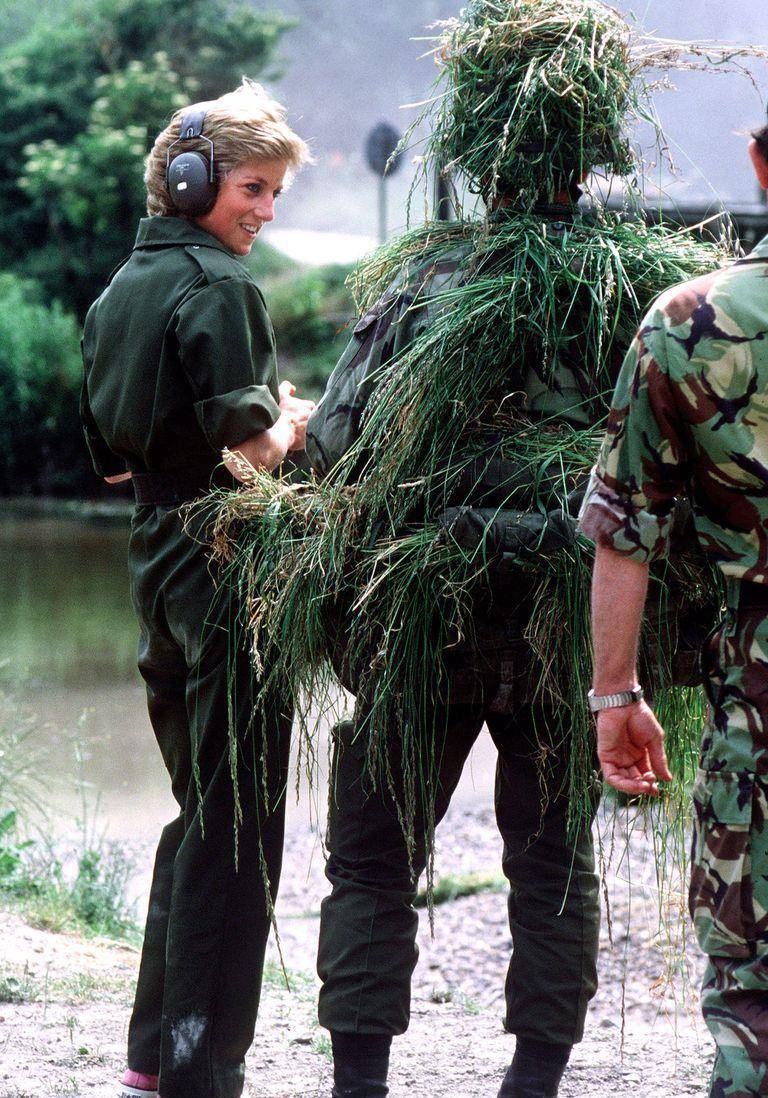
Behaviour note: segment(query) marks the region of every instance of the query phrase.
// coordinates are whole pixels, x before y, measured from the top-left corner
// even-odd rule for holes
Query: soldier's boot
[[[549,1092],[537,1086],[533,1087],[522,1085],[514,1081],[513,1077],[508,1080],[511,1075],[512,1070],[510,1066],[498,1094],[498,1098],[557,1098],[557,1090]]]
[[[389,1093],[387,1082],[391,1037],[386,1035],[352,1034],[331,1031],[334,1061],[334,1084],[331,1098],[385,1098]]]
[[[334,1064],[334,1085],[331,1093],[333,1098],[385,1098],[390,1093],[386,1080],[376,1077],[371,1077],[369,1073],[357,1070],[351,1071],[345,1067],[341,1070]]]
[[[559,1084],[570,1056],[571,1045],[553,1044],[522,1037],[517,1039],[517,1044],[513,1060],[504,1077],[498,1098],[557,1098]]]

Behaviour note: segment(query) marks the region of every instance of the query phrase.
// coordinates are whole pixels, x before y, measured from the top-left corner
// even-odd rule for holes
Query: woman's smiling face
[[[217,239],[235,254],[244,256],[249,253],[259,231],[264,223],[272,221],[275,213],[275,200],[282,190],[287,169],[286,162],[279,160],[252,160],[233,169],[221,183],[215,204],[208,213],[193,219],[198,225]]]

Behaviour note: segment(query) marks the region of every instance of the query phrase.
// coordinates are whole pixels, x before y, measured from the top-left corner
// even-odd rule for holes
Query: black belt
[[[733,609],[744,610],[768,610],[768,584],[758,583],[747,580],[740,580],[733,584],[732,591],[735,587],[736,599]],[[728,598],[729,605],[732,599]]]
[[[226,469],[220,466],[215,468],[197,469],[186,469],[160,473],[132,473],[132,482],[137,505],[142,506],[160,505],[174,507],[193,500],[216,488],[234,488],[237,482]]]

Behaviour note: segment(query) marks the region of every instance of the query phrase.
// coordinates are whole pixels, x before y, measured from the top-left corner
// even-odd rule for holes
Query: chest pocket
[[[354,341],[350,349],[351,356],[348,363],[350,369],[366,362],[368,369],[375,369],[390,358],[394,349],[397,327],[410,301],[402,295],[386,298],[378,302],[359,319],[353,330]]]

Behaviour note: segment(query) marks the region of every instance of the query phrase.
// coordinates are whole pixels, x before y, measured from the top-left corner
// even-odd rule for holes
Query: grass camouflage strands
[[[663,84],[662,74],[667,70],[698,69],[747,73],[746,59],[766,57],[763,47],[670,41],[639,34],[621,13],[599,0],[470,0],[458,18],[438,23],[433,52],[440,71],[433,93],[409,134],[422,125],[429,130],[424,163],[439,165],[446,175],[459,171],[472,189],[489,199],[500,193],[519,192],[524,202],[550,198],[596,166],[618,176],[632,176],[639,168],[639,158],[630,143],[631,129],[639,120],[649,124],[664,148],[652,101],[652,92]]]
[[[582,0],[519,0],[513,3],[476,0],[468,5],[459,19],[445,23],[436,53],[450,92],[438,100],[430,118],[429,155],[440,157],[447,172],[459,169],[473,188],[490,195],[510,189],[530,198],[554,196],[573,177],[576,181],[595,164],[622,176],[634,168],[634,157],[622,127],[630,108],[639,109],[629,50],[629,28],[623,17],[602,3]]]
[[[451,496],[465,456],[475,452],[484,431],[519,431],[526,418],[516,414],[528,367],[533,363],[542,389],[560,383],[564,370],[579,376],[581,389],[574,393],[571,420],[591,432],[605,415],[621,359],[645,309],[661,289],[720,264],[723,251],[692,236],[606,214],[593,222],[559,223],[531,214],[513,212],[486,225],[425,226],[378,253],[358,271],[355,289],[362,312],[383,296],[408,289],[414,311],[421,307],[420,285],[430,287],[439,268],[439,253],[452,246],[459,257],[457,274],[440,294],[430,293],[424,329],[403,354],[384,364],[361,424],[360,439],[333,474],[342,483],[360,466],[358,506],[368,517],[367,537],[384,512],[394,527],[418,506],[435,506]],[[524,453],[536,430],[527,429],[519,438]]]
[[[420,308],[419,290],[448,244],[458,247],[459,272],[427,306],[428,321],[403,354],[385,362],[354,446],[324,480],[297,484],[256,473],[249,489],[221,496],[215,543],[233,581],[240,586],[254,639],[269,638],[276,656],[269,673],[290,690],[312,735],[310,712],[324,706],[337,678],[363,684],[370,715],[364,728],[371,772],[387,782],[387,729],[400,727],[406,793],[400,805],[405,832],[412,837],[416,806],[432,821],[435,778],[433,698],[448,690],[443,655],[472,632],[472,602],[497,551],[483,536],[471,550],[454,537],[444,518],[446,507],[475,497],[471,477],[498,456],[514,471],[493,507],[522,514],[518,566],[536,590],[528,637],[536,658],[538,695],[552,697],[564,737],[571,737],[571,799],[573,819],[579,818],[594,790],[593,725],[584,703],[591,667],[588,606],[591,548],[577,538],[559,552],[541,552],[553,512],[573,524],[571,504],[594,462],[615,371],[642,314],[662,288],[721,265],[724,251],[693,236],[606,215],[583,224],[554,224],[532,214],[520,214],[482,225],[427,225],[379,251],[357,271],[356,290],[361,310],[385,296],[408,291],[414,311]],[[576,356],[592,364],[582,405],[576,400],[569,420],[528,417],[516,398],[531,362],[544,388]],[[678,774],[689,773],[692,747],[699,735],[695,705],[675,691],[657,695],[662,714],[694,714],[671,738],[672,763]],[[675,584],[658,579],[652,597],[662,605],[676,585],[691,603],[704,602],[714,580],[700,561],[675,563]],[[657,665],[657,632],[648,639],[649,661]],[[541,520],[531,535],[528,515]]]

